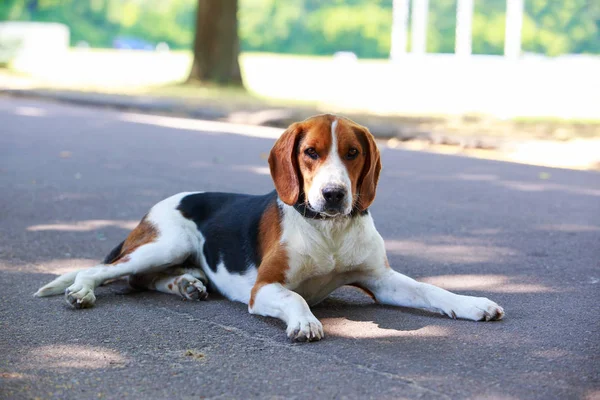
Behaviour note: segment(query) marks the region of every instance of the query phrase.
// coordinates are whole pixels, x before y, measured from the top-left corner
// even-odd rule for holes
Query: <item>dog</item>
[[[383,239],[376,229],[369,208],[375,198],[381,167],[380,154],[373,136],[368,129],[346,118],[326,114],[312,117],[289,126],[273,146],[268,160],[275,190],[265,195],[254,195],[208,192],[185,192],[170,197],[154,205],[135,229],[95,267],[65,274],[39,289],[34,295],[40,297],[64,293],[67,303],[77,309],[91,307],[95,302],[94,289],[106,281],[127,276],[130,286],[174,294],[189,300],[204,300],[211,289],[219,292],[228,299],[246,303],[251,314],[280,318],[287,324],[287,337],[293,341],[317,341],[324,337],[323,326],[309,308],[324,299],[339,286],[350,285],[360,288],[381,304],[423,309],[457,318],[479,321],[500,320],[505,315],[502,307],[487,298],[458,295],[432,285],[418,282],[389,267]]]

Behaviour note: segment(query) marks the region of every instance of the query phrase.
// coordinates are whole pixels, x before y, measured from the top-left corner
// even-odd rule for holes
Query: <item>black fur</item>
[[[261,218],[268,206],[278,200],[276,190],[261,196],[213,192],[188,195],[181,200],[178,209],[184,217],[193,220],[206,241],[203,250],[204,255],[211,270],[216,271],[218,263],[222,261],[230,273],[243,274],[250,265],[259,266],[261,261],[258,251],[258,242],[259,226]]]
[[[123,245],[125,241],[123,241],[113,249],[111,251],[105,258],[103,261],[103,264],[109,264],[116,260],[120,254],[122,250]]]

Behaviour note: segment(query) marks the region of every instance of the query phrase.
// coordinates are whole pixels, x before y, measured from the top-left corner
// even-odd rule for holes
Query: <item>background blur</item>
[[[359,58],[388,59],[390,52],[393,0],[290,0],[286,1],[266,0],[239,0],[239,30],[242,51],[329,56],[341,50],[354,52]],[[196,0],[3,0],[0,4],[0,20],[59,22],[69,26],[71,46],[88,46],[94,48],[115,48],[127,37],[131,38],[130,46],[152,49],[162,41],[174,50],[188,50],[192,48]],[[554,56],[569,54],[600,54],[599,30],[600,2],[584,0],[524,0],[522,32],[522,49],[524,53]],[[503,54],[506,16],[506,0],[474,0],[472,39],[474,54]],[[457,0],[430,0],[428,6],[427,51],[431,53],[454,53]]]
[[[182,99],[198,108],[219,106],[231,112],[266,109],[274,106],[396,118],[398,124],[406,123],[406,118],[427,118],[411,131],[449,132],[464,135],[525,136],[561,139],[600,137],[600,2],[584,0],[287,0],[238,0],[237,11],[241,71],[245,90],[206,84],[186,84],[192,62],[198,0],[1,0],[0,11],[0,43],[0,62],[6,67],[0,76],[0,85],[10,89],[45,89],[148,97],[146,103],[160,99]]]

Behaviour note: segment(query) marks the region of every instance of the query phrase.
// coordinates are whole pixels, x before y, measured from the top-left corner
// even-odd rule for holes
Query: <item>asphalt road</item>
[[[503,306],[507,314],[504,321],[489,323],[457,321],[423,312],[378,306],[354,288],[341,288],[313,311],[324,324],[326,340],[308,344],[288,344],[281,321],[249,315],[244,305],[213,296],[207,302],[183,302],[174,296],[152,292],[130,293],[121,281],[98,289],[96,308],[72,311],[61,297],[33,299],[34,291],[62,271],[93,265],[127,234],[127,230],[157,201],[181,190],[211,190],[263,193],[273,188],[264,160],[274,140],[226,133],[239,128],[7,98],[0,98],[0,398],[116,399],[143,398],[411,398],[600,399],[600,289],[600,174],[554,169],[382,148],[383,170],[377,199],[371,210],[388,249],[392,267],[404,273],[462,293],[487,296]]]

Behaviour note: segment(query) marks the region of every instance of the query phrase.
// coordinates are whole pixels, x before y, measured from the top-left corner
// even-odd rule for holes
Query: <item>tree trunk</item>
[[[194,58],[188,82],[213,83],[211,84],[242,86],[242,82],[238,58],[239,54],[239,43],[237,27],[237,0],[198,0],[195,38],[194,43]]]

